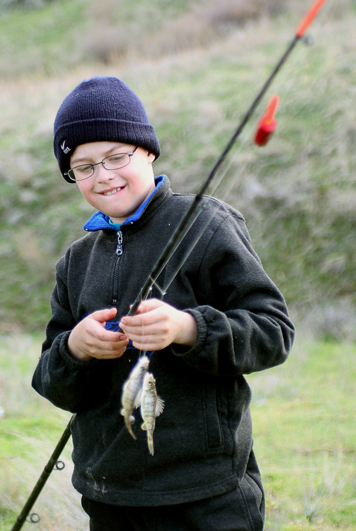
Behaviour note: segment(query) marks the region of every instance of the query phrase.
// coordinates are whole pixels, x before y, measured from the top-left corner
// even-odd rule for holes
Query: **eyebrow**
[[[124,144],[120,146],[116,146],[105,151],[100,156],[102,157],[101,161],[102,160],[111,154],[125,148],[123,147],[127,145],[125,144]],[[71,161],[71,166],[75,165],[73,164],[83,163],[87,162],[88,164],[92,164],[91,163],[87,161],[92,157],[88,157],[84,156],[79,158],[77,158],[76,159],[75,155]]]

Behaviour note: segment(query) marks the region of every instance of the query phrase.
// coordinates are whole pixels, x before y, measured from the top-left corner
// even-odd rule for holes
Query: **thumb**
[[[103,324],[112,319],[116,316],[117,312],[117,308],[112,308],[108,309],[105,309],[96,311],[91,314],[90,315],[90,319],[91,318]]]

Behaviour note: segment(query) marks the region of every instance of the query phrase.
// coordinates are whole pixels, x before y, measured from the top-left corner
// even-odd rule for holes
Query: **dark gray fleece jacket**
[[[33,378],[33,387],[55,405],[76,414],[72,425],[74,473],[73,484],[82,495],[107,503],[131,506],[176,504],[221,494],[236,487],[244,475],[252,450],[252,434],[250,413],[250,389],[243,375],[275,366],[285,361],[292,345],[294,333],[282,295],[267,275],[251,245],[243,217],[228,205],[210,197],[203,198],[203,207],[190,230],[158,279],[151,297],[163,297],[166,302],[193,315],[199,328],[196,344],[191,348],[174,345],[153,353],[150,359],[150,370],[156,378],[158,393],[165,402],[164,413],[157,419],[154,435],[155,456],[148,453],[146,433],[140,429],[141,421],[138,411],[133,428],[137,437],[136,442],[127,431],[120,410],[122,387],[139,354],[135,349],[128,349],[122,358],[114,360],[81,362],[72,358],[67,351],[67,340],[71,330],[84,316],[96,310],[116,306],[118,318],[126,314],[170,236],[191,203],[194,196],[171,193],[168,178],[161,178],[154,193],[133,219],[126,220],[118,234],[110,227],[107,217],[97,212],[87,225],[88,234],[73,244],[57,264],[57,282],[51,298],[52,315],[40,359]]]

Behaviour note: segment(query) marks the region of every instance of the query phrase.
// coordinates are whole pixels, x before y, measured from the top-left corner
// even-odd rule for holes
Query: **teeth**
[[[102,195],[109,196],[114,194],[118,191],[121,190],[121,187],[117,188],[111,191],[105,193]]]

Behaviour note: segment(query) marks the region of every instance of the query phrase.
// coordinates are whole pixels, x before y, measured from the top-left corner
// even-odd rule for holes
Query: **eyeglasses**
[[[109,156],[105,158],[100,162],[93,164],[85,164],[77,166],[68,170],[64,175],[69,177],[73,181],[79,181],[87,179],[91,177],[94,173],[96,166],[101,164],[107,170],[114,170],[119,169],[126,166],[130,163],[131,158],[134,154],[138,148],[137,145],[132,153],[117,153]]]

